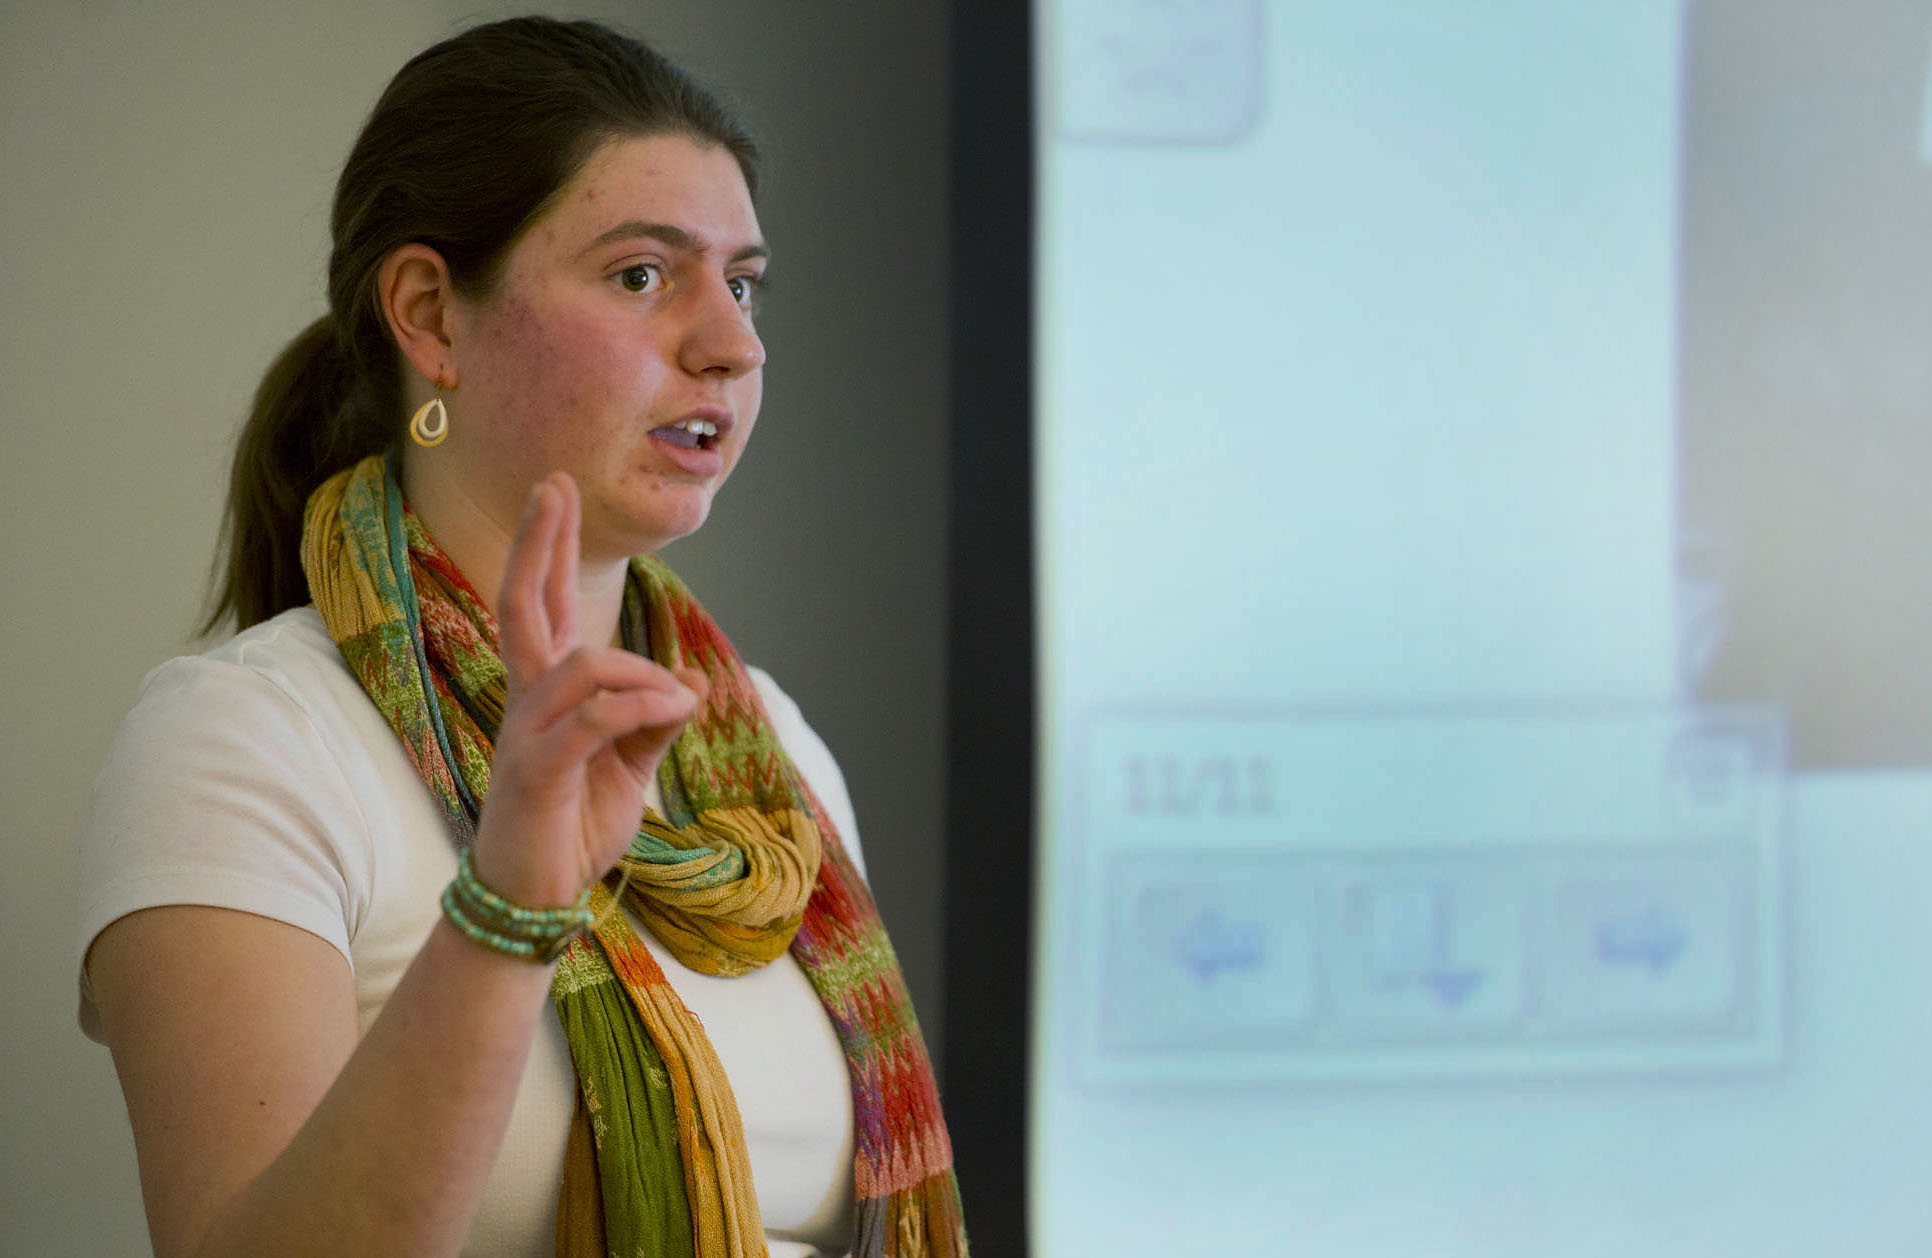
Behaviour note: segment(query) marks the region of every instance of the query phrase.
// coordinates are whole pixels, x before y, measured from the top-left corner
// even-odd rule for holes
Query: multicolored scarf
[[[621,866],[630,876],[623,902],[684,965],[709,974],[739,975],[790,950],[822,1000],[847,1057],[855,1112],[856,1254],[866,1258],[963,1258],[967,1253],[950,1147],[929,1062],[901,974],[874,904],[819,803],[789,764],[742,662],[714,622],[661,562],[634,560],[624,617],[625,644],[664,665],[701,667],[711,681],[708,699],[666,756],[659,778],[666,816],[647,813]],[[638,1254],[738,1258],[767,1252],[739,1117],[728,1081],[704,1032],[620,911],[561,957],[552,988],[580,1085],[558,1204],[559,1258]],[[494,616],[403,503],[391,460],[376,455],[332,477],[309,499],[302,556],[312,596],[335,643],[442,806],[459,845],[473,840],[506,693]],[[592,901],[602,914],[613,893],[600,885]]]

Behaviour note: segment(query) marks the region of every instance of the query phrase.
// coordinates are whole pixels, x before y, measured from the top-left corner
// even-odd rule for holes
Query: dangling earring
[[[409,425],[410,436],[420,447],[431,448],[440,445],[449,435],[449,422],[447,409],[440,395],[442,378],[440,370],[436,382],[438,393],[420,407],[413,415]]]

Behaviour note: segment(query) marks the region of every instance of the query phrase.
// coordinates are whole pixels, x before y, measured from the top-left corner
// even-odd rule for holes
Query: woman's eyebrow
[[[580,257],[607,245],[628,239],[645,238],[656,240],[674,249],[686,252],[702,252],[705,246],[699,239],[684,229],[671,224],[655,223],[639,220],[627,220],[605,231],[587,245],[580,253]],[[770,249],[761,243],[746,246],[733,253],[726,262],[733,263],[753,258],[765,258],[770,256]]]

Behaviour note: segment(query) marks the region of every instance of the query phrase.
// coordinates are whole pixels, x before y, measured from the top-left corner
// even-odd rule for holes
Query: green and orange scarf
[[[634,560],[625,611],[624,642],[668,667],[700,667],[710,679],[709,697],[666,756],[659,778],[666,816],[647,813],[625,858],[624,905],[687,967],[714,975],[742,974],[791,951],[822,1000],[847,1057],[855,1117],[856,1250],[861,1258],[963,1258],[967,1253],[950,1147],[926,1050],[897,963],[874,904],[821,807],[780,748],[750,677],[725,636],[672,573],[653,557]],[[603,914],[613,893],[600,885],[592,899],[605,923],[562,956],[551,988],[580,1085],[558,1204],[558,1258],[652,1255],[734,1258],[765,1254],[765,1240],[733,1093],[709,1041],[622,913]],[[327,480],[309,500],[302,555],[312,597],[343,656],[442,806],[457,844],[474,838],[506,692],[494,616],[403,503],[391,461],[375,455]]]

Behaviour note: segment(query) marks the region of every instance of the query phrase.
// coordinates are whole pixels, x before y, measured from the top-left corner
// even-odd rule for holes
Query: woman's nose
[[[717,279],[705,284],[702,291],[692,294],[691,322],[686,330],[681,351],[682,365],[693,374],[712,372],[736,377],[760,368],[766,358],[762,343],[753,325],[750,313],[740,304],[729,280]]]

